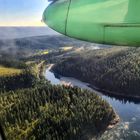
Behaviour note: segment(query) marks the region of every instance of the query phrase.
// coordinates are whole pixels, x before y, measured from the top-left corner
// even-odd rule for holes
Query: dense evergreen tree
[[[119,48],[112,48],[97,50],[92,50],[84,51],[80,53],[76,53],[76,55],[70,57],[56,64],[56,66],[52,69],[57,73],[66,76],[74,77],[86,82],[90,83],[90,84],[95,86],[110,93],[111,94],[134,97],[135,96],[140,96],[140,49],[138,48],[131,48],[125,47],[127,48],[123,48],[117,47]]]
[[[14,92],[1,93],[0,100],[0,120],[5,132],[7,139],[11,140],[20,139],[18,140],[25,139],[34,139],[38,140],[55,139],[80,139],[83,129],[86,129],[86,126],[91,126],[94,132],[100,132],[103,128],[107,127],[110,122],[115,118],[115,114],[113,110],[108,103],[95,94],[88,91],[77,88],[68,87],[60,86],[53,86],[48,84],[45,86],[36,86],[36,88],[32,88],[28,89],[18,90]]]
[[[9,67],[21,68],[22,72],[20,74],[0,77],[0,122],[5,134],[7,140],[59,140],[80,139],[85,136],[84,129],[88,133],[90,133],[89,128],[92,130],[92,135],[96,135],[103,130],[116,118],[116,114],[110,105],[100,97],[94,93],[76,87],[58,86],[54,86],[44,79],[42,75],[44,68],[44,62],[38,60],[37,62],[31,62],[26,65],[22,62],[18,61],[13,65],[13,61],[7,60],[1,60],[0,64]]]

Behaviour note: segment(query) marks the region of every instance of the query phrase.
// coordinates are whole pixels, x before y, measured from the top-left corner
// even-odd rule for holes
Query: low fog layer
[[[74,39],[64,36],[52,30],[47,27],[0,27],[0,58],[3,57],[12,57],[17,59],[23,57],[31,55],[40,50],[47,50],[45,49],[55,50],[59,49],[61,47],[65,47],[69,46],[76,47],[80,47],[80,48],[84,47],[92,49],[97,49],[106,47],[108,47],[104,45],[91,43]]]
[[[49,35],[59,35],[58,33],[47,27],[0,27],[0,39],[13,39],[18,38],[29,37],[34,36]]]

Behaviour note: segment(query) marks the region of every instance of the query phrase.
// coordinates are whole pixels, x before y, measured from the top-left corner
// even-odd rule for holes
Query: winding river
[[[89,87],[89,84],[87,83],[82,82],[74,78],[68,77],[59,76],[57,75],[50,71],[50,67],[46,69],[45,74],[46,79],[48,79],[51,83],[55,85],[60,84],[60,85],[64,84],[68,84],[73,86],[77,86],[81,88],[90,90],[97,93],[100,96],[109,102],[120,117],[121,121],[120,122],[117,126],[110,130],[106,130],[104,134],[100,137],[99,136],[98,140],[140,140],[140,102],[132,101],[129,100],[129,101],[122,99],[116,99],[115,97],[111,97],[103,95],[103,93],[96,91]]]

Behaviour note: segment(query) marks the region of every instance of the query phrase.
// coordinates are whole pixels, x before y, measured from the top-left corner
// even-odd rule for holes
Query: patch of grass
[[[10,68],[2,66],[0,66],[0,76],[11,76],[9,75],[13,76],[11,75],[17,75],[21,73],[22,71],[22,70],[14,68]]]
[[[49,51],[47,50],[44,51],[40,54],[44,55],[49,54]]]
[[[69,47],[62,47],[60,48],[64,51],[67,51],[73,49],[73,47],[71,46],[67,46]]]

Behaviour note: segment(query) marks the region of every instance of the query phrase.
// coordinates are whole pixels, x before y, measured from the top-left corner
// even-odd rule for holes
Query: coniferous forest
[[[91,86],[94,85],[93,88],[95,87],[98,89],[100,89],[105,92],[110,93],[110,95],[117,95],[127,97],[134,97],[139,98],[140,96],[140,65],[140,49],[138,48],[120,47],[116,48],[114,47],[112,48],[96,50],[88,50],[79,52],[72,56],[70,56],[66,59],[63,59],[53,67],[53,71],[54,71],[59,74],[66,76],[74,77],[83,81],[91,84]]]
[[[0,75],[0,120],[3,131],[7,140],[61,140],[86,139],[90,133],[95,137],[104,130],[111,124],[116,117],[116,114],[112,108],[107,102],[97,95],[95,93],[75,87],[63,86],[55,86],[50,84],[42,75],[42,71],[44,63],[40,62],[34,62],[26,63],[22,61],[18,61],[12,66],[21,72],[19,73],[4,75]],[[12,67],[10,60],[5,60],[2,62],[1,60],[1,65],[7,69]],[[87,131],[86,136],[84,131]],[[25,63],[25,65],[22,64]]]
[[[140,48],[103,46],[79,41],[57,36],[40,36],[38,37],[22,38],[11,40],[0,41],[0,139],[4,137],[7,140],[92,140],[112,140],[128,139],[136,140],[140,138],[140,116],[139,104],[140,76]]]

